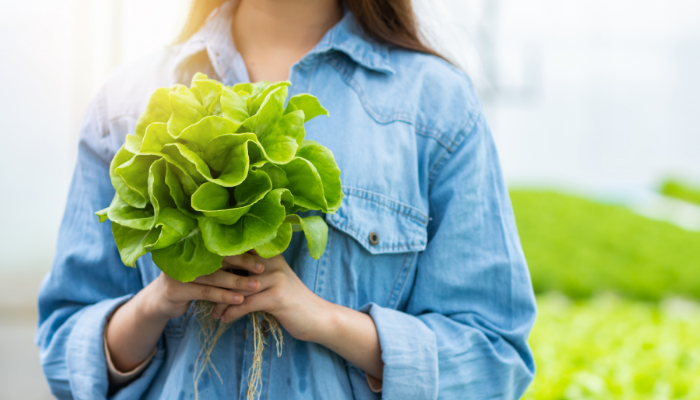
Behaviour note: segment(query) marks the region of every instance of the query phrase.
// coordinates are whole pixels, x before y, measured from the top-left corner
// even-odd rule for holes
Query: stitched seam
[[[364,93],[357,83],[351,78],[345,69],[338,62],[337,57],[333,58],[328,57],[328,61],[340,74],[343,79],[355,92],[368,115],[378,123],[384,125],[396,122],[402,122],[414,126],[416,133],[434,139],[442,146],[451,151],[458,145],[443,132],[423,125],[411,119],[408,113],[397,112],[384,117],[378,114],[375,110],[370,107],[368,102]]]
[[[472,113],[470,119],[465,120],[463,124],[459,127],[457,131],[457,135],[453,141],[458,148],[467,136],[472,131],[476,124],[477,119],[482,116],[482,111]]]
[[[413,250],[416,248],[420,248],[426,244],[418,242],[420,243],[413,242],[403,245],[399,245],[367,246],[367,242],[360,234],[360,232],[354,229],[346,222],[343,223],[337,222],[333,225],[337,228],[346,232],[350,234],[354,237],[364,246],[369,249],[384,250]]]
[[[411,267],[414,263],[415,258],[417,253],[410,253],[411,257],[409,263],[405,264],[402,272],[404,275],[402,284],[392,308],[396,309],[406,286],[407,280]]]
[[[433,168],[433,169],[429,176],[429,182],[428,186],[430,191],[432,190],[432,186],[434,183],[434,181],[447,163],[449,159],[448,154],[450,157],[453,152],[445,152]],[[460,132],[465,132],[458,135],[460,139],[459,144],[461,146],[467,136],[472,134],[476,126],[476,117],[471,119],[472,123],[465,125],[465,129]],[[469,126],[469,129],[466,129],[466,126]],[[481,113],[477,114],[481,116]]]
[[[365,110],[377,123],[384,124],[388,124],[394,122],[404,122],[419,128],[421,134],[432,138],[439,142],[444,147],[450,148],[452,147],[441,138],[446,137],[448,143],[452,141],[443,134],[443,133],[422,125],[410,119],[408,114],[401,112],[397,112],[388,116],[383,118],[374,110],[370,107],[363,90],[359,86],[349,75],[345,69],[339,63],[337,59],[330,59],[329,61],[341,74],[344,80],[357,94]],[[439,134],[433,134],[429,131],[435,131]]]
[[[442,164],[446,161],[448,154],[452,154],[446,150],[445,150],[433,167],[430,172],[429,174],[428,183],[428,187],[431,188],[434,180],[436,176],[437,176],[436,171],[441,169]]]
[[[307,93],[312,93],[311,86],[313,79],[310,78],[316,75],[315,74],[315,73],[320,63],[319,61],[313,63],[310,69],[310,71],[306,79],[307,79]]]
[[[346,188],[345,194],[370,201],[383,206],[408,217],[414,219],[424,225],[427,224],[428,216],[426,215],[416,208],[407,204],[394,200],[388,197],[375,192],[344,185],[343,188]],[[365,196],[361,196],[351,192],[356,192],[363,193],[370,196],[375,196],[384,199],[388,204],[383,204],[383,203]],[[403,207],[417,214],[423,218],[422,220],[416,216],[408,214],[399,207]],[[398,207],[393,207],[390,205],[395,205]]]
[[[399,279],[403,272],[405,266],[406,258],[409,257],[407,253],[404,257],[401,269],[399,271],[396,276],[394,283],[392,286],[392,290],[385,304],[385,308],[389,308],[391,303],[398,284]]]
[[[417,218],[398,209],[396,209],[376,200],[367,197],[361,196],[351,193],[345,193],[349,196],[352,196],[358,198],[389,208],[390,210],[407,217],[415,220],[423,225],[427,223],[423,220],[421,220]]]
[[[325,257],[321,257],[318,261],[316,281],[314,287],[314,291],[319,297],[323,297],[322,296],[323,287],[319,288],[319,281],[321,272],[321,268],[325,266],[325,264],[321,265],[321,261]],[[331,228],[328,243],[328,247],[324,253],[324,255],[330,254],[331,249],[333,240],[334,234],[333,230]]]

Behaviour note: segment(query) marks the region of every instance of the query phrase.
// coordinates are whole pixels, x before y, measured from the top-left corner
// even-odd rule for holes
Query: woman
[[[52,271],[44,280],[39,298],[40,324],[37,336],[43,367],[53,393],[60,399],[191,399],[194,391],[193,366],[200,349],[197,324],[186,312],[193,299],[217,302],[214,316],[226,322],[236,321],[219,341],[211,359],[221,379],[210,370],[198,382],[199,399],[244,398],[252,355],[252,327],[245,313],[260,310],[273,314],[285,329],[283,354],[278,358],[268,347],[264,354],[261,399],[396,399],[519,398],[533,377],[534,365],[526,340],[535,317],[534,298],[492,138],[468,78],[420,42],[410,0],[242,0],[234,2],[195,0],[180,42],[116,74],[105,84],[89,109],[81,130],[79,154]],[[123,267],[108,224],[101,225],[93,213],[107,206],[114,193],[108,174],[108,164],[141,113],[151,92],[158,87],[188,82],[193,74],[201,71],[229,85],[244,81],[292,80],[291,93],[312,92],[330,112],[331,118],[314,120],[306,126],[306,137],[331,148],[342,171],[344,202],[337,214],[325,216],[330,228],[326,254],[318,261],[309,258],[302,236],[296,235],[284,255],[265,260],[253,254],[225,258],[224,267],[249,270],[248,278],[219,271],[184,285],[162,274],[147,255],[138,260],[136,270]]]

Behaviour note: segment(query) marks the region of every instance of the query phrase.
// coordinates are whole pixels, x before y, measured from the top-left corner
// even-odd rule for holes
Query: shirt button
[[[378,244],[379,242],[379,237],[377,233],[373,231],[369,235],[369,240],[370,244],[374,246]]]

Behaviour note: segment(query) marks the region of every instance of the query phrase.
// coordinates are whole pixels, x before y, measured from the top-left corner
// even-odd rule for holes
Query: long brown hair
[[[366,34],[370,37],[381,43],[389,44],[416,51],[433,55],[444,58],[424,43],[420,35],[416,16],[410,0],[342,0],[355,17]],[[183,28],[175,42],[180,43],[185,42],[201,28],[212,11],[228,0],[192,0],[189,13]]]

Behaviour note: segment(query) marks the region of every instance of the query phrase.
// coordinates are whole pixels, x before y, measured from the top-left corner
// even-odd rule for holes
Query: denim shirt
[[[278,358],[271,335],[264,353],[261,399],[519,399],[534,376],[534,361],[526,340],[536,317],[534,296],[492,136],[467,75],[437,57],[380,44],[366,37],[348,11],[314,48],[290,69],[291,95],[304,92],[313,93],[330,112],[330,118],[319,117],[306,124],[306,137],[331,149],[341,170],[344,198],[338,213],[324,216],[330,228],[325,254],[318,261],[310,258],[303,235],[296,233],[284,257],[308,288],[323,299],[370,314],[376,325],[384,361],[382,393],[371,392],[363,371],[319,344],[298,341],[285,332],[282,355]],[[174,45],[117,72],[107,81],[89,107],[80,132],[79,153],[51,272],[44,278],[39,295],[39,325],[36,340],[41,350],[41,363],[53,394],[60,399],[194,399],[193,367],[200,350],[198,323],[186,315],[169,321],[151,363],[138,378],[119,390],[110,388],[102,339],[106,320],[116,308],[156,278],[160,272],[148,254],[137,261],[137,268],[127,268],[121,262],[108,222],[100,224],[94,213],[108,206],[114,194],[108,171],[109,162],[133,128],[154,89],[179,82],[187,84],[194,72],[202,71],[229,85],[248,80],[246,68],[231,39],[231,5],[226,4],[186,43]],[[221,378],[213,371],[203,373],[198,385],[200,399],[244,399],[253,347],[250,321],[246,316],[228,328],[211,357]]]

